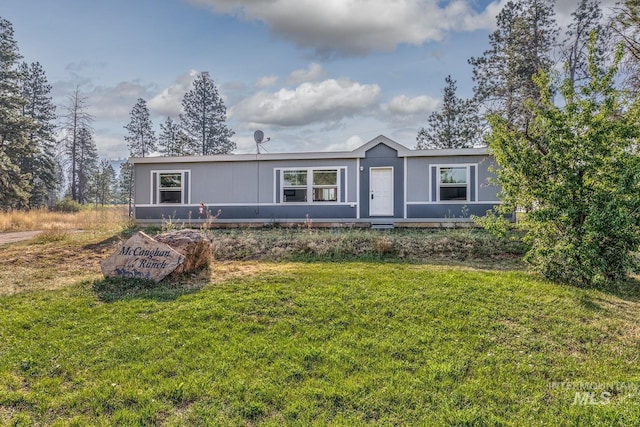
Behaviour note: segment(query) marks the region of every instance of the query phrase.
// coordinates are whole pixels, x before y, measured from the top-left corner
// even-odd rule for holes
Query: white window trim
[[[403,168],[404,172],[403,177],[403,218],[407,220],[408,214],[407,204],[408,188],[408,158],[404,156],[403,164]]]
[[[345,201],[341,203],[341,191],[344,184],[341,179],[342,171],[343,169],[345,172],[345,182],[347,175],[346,170],[348,169],[344,166],[315,166],[311,167],[295,167],[277,168],[273,175],[278,176],[278,171],[280,171],[279,176],[279,205],[330,205],[347,204],[347,195],[345,190]],[[307,171],[307,183],[306,187],[307,191],[307,202],[284,202],[284,173],[289,171]],[[313,201],[313,171],[337,171],[336,184],[336,201]],[[332,186],[315,186],[319,188]],[[274,184],[274,190],[276,187]],[[274,196],[274,201],[276,200]]]
[[[156,173],[156,189],[155,198],[156,202],[153,206],[178,206],[185,205],[185,197],[187,195],[184,189],[185,173],[189,173],[191,179],[190,170],[186,169],[182,169],[180,170],[150,170],[150,194],[153,194],[154,179],[153,178]],[[181,174],[181,199],[180,203],[161,203],[160,200],[160,174]],[[191,194],[192,184],[193,183],[189,182],[188,189],[189,193],[188,195],[188,199],[191,200]]]
[[[356,219],[360,219],[360,184],[361,180],[360,176],[362,172],[361,167],[360,158],[356,158],[356,205],[355,203],[356,210]],[[345,192],[345,202],[348,201],[347,192],[348,187],[346,187]],[[349,175],[345,173],[345,179]]]
[[[436,202],[444,204],[451,204],[470,203],[471,189],[471,178],[470,174],[471,166],[476,166],[476,175],[478,170],[477,164],[472,164],[466,163],[464,164],[442,164],[432,165],[432,167],[436,169]],[[465,168],[466,172],[466,188],[467,188],[465,200],[440,200],[440,194],[441,182],[440,184],[441,169],[445,168]],[[476,198],[477,196],[477,187],[475,189]],[[475,181],[477,186],[477,175]],[[431,192],[432,185],[429,186]],[[462,186],[461,184],[456,186]]]

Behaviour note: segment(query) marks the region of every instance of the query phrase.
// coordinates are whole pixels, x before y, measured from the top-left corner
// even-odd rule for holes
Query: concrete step
[[[384,230],[394,229],[394,224],[392,223],[371,223],[371,229]]]

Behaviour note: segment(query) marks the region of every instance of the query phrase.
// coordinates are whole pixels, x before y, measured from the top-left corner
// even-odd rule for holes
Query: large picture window
[[[175,203],[179,204],[182,203],[183,187],[183,173],[159,173],[159,203]]]
[[[281,181],[282,194],[281,201],[284,203],[333,202],[337,202],[339,197],[339,169],[320,169],[306,168],[308,169],[283,170]]]
[[[468,168],[463,166],[464,167],[439,167],[439,201],[451,201],[468,200]]]

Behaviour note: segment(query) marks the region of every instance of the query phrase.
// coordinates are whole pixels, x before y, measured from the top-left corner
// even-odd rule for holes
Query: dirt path
[[[0,245],[18,242],[31,239],[42,231],[21,231],[19,232],[6,232],[0,233]]]

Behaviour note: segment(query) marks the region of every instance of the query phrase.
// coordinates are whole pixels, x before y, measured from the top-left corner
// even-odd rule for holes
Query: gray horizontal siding
[[[407,159],[407,202],[420,202],[435,201],[437,197],[437,176],[432,166],[436,167],[442,165],[457,164],[470,166],[471,179],[469,196],[471,201],[488,202],[493,202],[498,200],[499,187],[492,185],[496,175],[489,170],[497,165],[491,157],[484,156],[452,156],[448,157],[413,157]],[[476,170],[474,164],[478,165]]]
[[[185,188],[192,197],[187,203],[197,203],[201,201],[210,204],[263,203],[271,203],[278,201],[280,189],[279,183],[276,179],[276,170],[288,168],[302,168],[341,167],[346,168],[346,172],[341,173],[341,200],[347,198],[346,202],[356,202],[356,161],[352,159],[337,159],[330,163],[328,162],[306,160],[294,161],[261,161],[210,163],[143,164],[136,164],[135,175],[135,203],[141,205],[154,203],[153,196],[148,192],[153,191],[154,195],[157,188],[151,188],[156,184],[150,171],[175,170],[185,170],[190,172]]]

